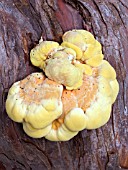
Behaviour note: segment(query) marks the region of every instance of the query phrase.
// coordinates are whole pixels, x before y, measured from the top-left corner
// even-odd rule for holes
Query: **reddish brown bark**
[[[18,169],[23,170],[30,169],[35,170],[56,169],[60,170],[65,169],[70,170],[74,169],[87,170],[105,170],[103,169],[112,170],[128,168],[128,97],[128,58],[127,54],[128,46],[128,1],[124,0],[52,0],[1,0],[0,3],[0,114],[0,170],[5,170]],[[27,75],[35,71],[39,71],[38,69],[31,65],[29,58],[30,49],[37,43],[41,35],[42,35],[44,39],[61,42],[61,37],[64,32],[74,28],[80,28],[88,30],[93,33],[96,38],[100,41],[103,46],[103,50],[105,57],[112,65],[116,69],[117,75],[120,86],[120,91],[117,99],[113,107],[111,118],[107,124],[99,129],[90,131],[84,130],[71,140],[67,142],[51,142],[44,139],[33,139],[28,137],[23,131],[21,125],[10,120],[7,115],[5,109],[5,102],[9,88],[14,82],[23,78]]]

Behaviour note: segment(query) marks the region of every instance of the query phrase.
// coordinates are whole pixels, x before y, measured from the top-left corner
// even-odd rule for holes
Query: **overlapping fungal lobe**
[[[118,83],[116,79],[116,73],[113,67],[105,60],[104,61],[100,43],[94,38],[92,34],[84,30],[74,30],[66,32],[63,36],[63,42],[60,47],[58,43],[50,41],[42,41],[35,48],[31,50],[30,57],[32,64],[44,70],[45,75],[42,73],[34,73],[22,80],[13,84],[9,91],[6,103],[6,109],[8,114],[11,119],[17,122],[23,123],[23,128],[27,135],[36,138],[44,137],[49,140],[54,141],[65,141],[69,140],[79,133],[78,132],[84,129],[95,129],[101,127],[109,120],[111,111],[112,104],[115,102],[119,89]]]
[[[33,49],[32,49],[30,53],[30,57],[32,64],[41,68],[45,73],[48,78],[52,80],[65,86],[68,90],[76,89],[82,85],[82,81],[83,75],[82,71],[73,64],[76,58],[76,53],[73,49],[65,47],[59,46],[56,42],[48,41],[42,41]]]
[[[103,58],[102,50],[101,45],[97,40],[96,41],[94,37],[90,32],[83,30],[73,30],[65,33],[62,38],[63,38],[63,43],[61,45],[65,47],[71,48],[75,50],[77,55],[76,58],[81,60],[87,64],[93,67],[96,67],[100,65]]]
[[[59,44],[57,42],[51,41],[45,41],[41,40],[37,46],[31,50],[30,55],[30,59],[33,65],[39,67],[40,69],[44,69],[45,65],[45,61],[48,57],[49,56],[53,53],[59,48]]]
[[[65,49],[62,49],[53,54],[53,56],[46,61],[46,65],[44,69],[44,71],[46,75],[49,79],[54,80],[54,81],[64,85],[68,90],[76,89],[82,85],[83,74],[82,70],[81,70],[72,63],[75,61],[76,56],[75,51],[71,50],[73,49],[63,48]],[[73,53],[74,51],[74,55]]]
[[[44,132],[45,136],[47,131],[50,129],[50,125],[52,121],[59,117],[62,113],[62,106],[61,97],[63,89],[63,86],[46,78],[42,73],[33,73],[24,79],[20,81],[13,84],[9,91],[8,96],[6,102],[6,110],[8,114],[11,119],[17,122],[24,122],[24,129],[27,134],[31,136],[35,134],[34,133],[35,129],[37,129],[39,133],[39,134]],[[38,130],[43,129],[43,132],[42,132]]]

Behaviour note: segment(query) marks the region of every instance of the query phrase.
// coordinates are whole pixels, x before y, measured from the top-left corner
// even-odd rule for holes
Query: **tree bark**
[[[0,0],[0,170],[46,170],[61,170],[65,169],[70,170],[109,170],[128,169],[128,86],[128,58],[127,54],[128,46],[128,0],[43,0]],[[90,131],[84,130],[71,140],[67,142],[52,142],[48,141],[43,138],[39,139],[32,139],[25,134],[22,129],[22,125],[14,122],[8,118],[5,109],[5,102],[8,90],[13,83],[23,78],[29,74],[36,71],[41,71],[30,64],[29,53],[30,51],[42,36],[44,40],[53,40],[61,42],[62,34],[66,31],[74,28],[79,29],[84,29],[89,30],[102,45],[105,59],[109,61],[115,69],[117,73],[117,77],[120,87],[120,91],[112,110],[111,117],[108,123],[99,129]]]

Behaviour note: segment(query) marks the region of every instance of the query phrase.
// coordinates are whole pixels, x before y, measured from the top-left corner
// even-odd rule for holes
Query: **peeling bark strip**
[[[128,96],[128,58],[127,54],[128,46],[128,1],[124,0],[41,0],[1,0],[0,3],[0,82],[0,147],[0,170],[9,170],[13,169],[28,170],[30,169],[35,170],[40,169],[47,170],[56,169],[60,170],[64,169],[75,170],[79,169],[82,170],[99,170],[128,169]],[[8,90],[8,89],[14,82],[23,78],[27,75],[31,73],[39,70],[31,65],[29,58],[30,49],[37,43],[41,35],[46,39],[61,42],[61,37],[64,32],[74,28],[82,28],[91,31],[102,44],[105,57],[112,65],[116,70],[118,79],[120,86],[120,92],[112,110],[111,118],[107,124],[100,129],[89,131],[84,130],[69,142],[51,142],[44,139],[34,139],[30,138],[23,133],[22,126],[11,121],[8,117],[5,110],[5,102]]]

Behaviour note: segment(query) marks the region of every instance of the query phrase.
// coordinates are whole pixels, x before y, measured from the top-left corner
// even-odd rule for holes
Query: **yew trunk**
[[[0,0],[0,170],[19,170],[90,170],[109,170],[128,169],[128,51],[128,0],[43,0]],[[44,40],[53,40],[61,42],[61,38],[64,32],[72,29],[85,29],[91,32],[102,45],[105,59],[109,61],[115,69],[117,73],[117,77],[120,87],[120,91],[112,110],[111,117],[108,123],[99,129],[90,131],[84,130],[71,140],[66,142],[51,142],[43,138],[39,139],[32,139],[25,134],[22,129],[22,125],[14,122],[8,118],[5,108],[5,103],[8,91],[11,85],[15,82],[22,79],[29,74],[36,71],[42,71],[30,64],[29,54],[30,50],[37,44],[41,36],[42,36]]]

